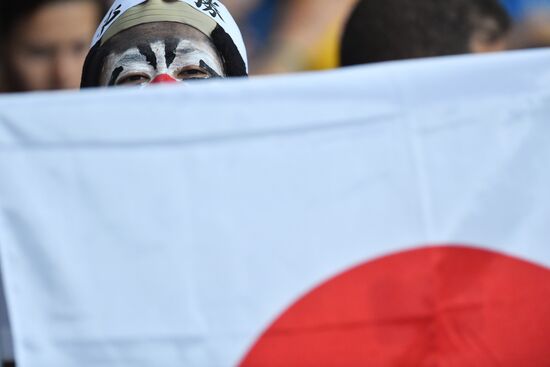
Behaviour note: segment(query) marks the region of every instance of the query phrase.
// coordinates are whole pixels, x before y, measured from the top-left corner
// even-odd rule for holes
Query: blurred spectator
[[[540,9],[539,11],[530,13],[523,17],[515,26],[509,37],[508,45],[510,49],[520,49],[546,47],[550,47],[550,9]]]
[[[79,88],[82,66],[96,27],[104,13],[104,0],[2,0],[0,6],[0,79],[0,91],[11,92]]]
[[[524,17],[529,16],[539,11],[550,11],[550,0],[501,0],[501,2],[506,8],[511,16],[516,20],[522,20]]]
[[[343,66],[383,61],[478,52],[485,52],[503,50],[506,46],[506,36],[511,24],[509,17],[500,3],[496,0],[361,0],[351,15],[346,27],[342,43],[341,61]]]
[[[516,21],[514,28],[509,38],[509,48],[514,49],[518,49],[542,47],[546,47],[550,46],[550,0],[502,0],[505,5],[509,10]]]
[[[224,2],[235,16],[241,28],[250,53],[252,73],[259,74],[290,72],[317,69],[324,69],[338,66],[338,46],[341,29],[349,11],[357,0],[225,0]]]
[[[297,1],[286,1],[283,6],[280,21],[270,40],[270,48],[264,57],[263,63],[259,71],[267,73],[320,69],[324,69],[338,66],[338,53],[339,35],[344,22],[351,8],[356,0],[301,0]]]

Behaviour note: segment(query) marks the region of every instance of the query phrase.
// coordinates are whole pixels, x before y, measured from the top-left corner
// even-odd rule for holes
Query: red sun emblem
[[[445,367],[490,366],[531,367],[550,366],[550,271],[540,266],[497,253],[467,247],[449,246],[426,248],[397,254],[363,264],[328,281],[302,298],[274,322],[254,346],[242,362],[240,366],[289,366],[441,366]]]

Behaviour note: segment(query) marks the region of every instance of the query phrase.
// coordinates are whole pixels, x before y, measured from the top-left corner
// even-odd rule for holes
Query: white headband
[[[208,17],[218,25],[230,36],[242,57],[248,71],[247,55],[243,39],[240,31],[236,23],[231,15],[224,5],[219,0],[174,0],[188,4],[193,10],[201,13]],[[149,0],[116,0],[102,21],[95,34],[92,43],[92,47],[100,42],[111,26],[128,10]]]

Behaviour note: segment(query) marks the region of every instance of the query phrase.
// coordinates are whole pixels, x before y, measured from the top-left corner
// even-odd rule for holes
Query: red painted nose
[[[151,82],[151,84],[171,83],[174,83],[178,81],[170,76],[171,75],[165,74],[161,74],[154,78]]]

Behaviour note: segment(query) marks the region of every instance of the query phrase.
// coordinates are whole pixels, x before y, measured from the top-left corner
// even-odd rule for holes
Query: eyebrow
[[[176,54],[179,55],[183,55],[195,52],[198,50],[193,48],[187,47],[184,48],[177,48],[176,50]]]
[[[142,57],[144,56],[141,53],[139,54],[132,53],[130,54],[125,55],[118,60],[117,63],[118,64],[130,62],[143,61]]]

